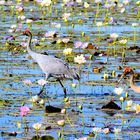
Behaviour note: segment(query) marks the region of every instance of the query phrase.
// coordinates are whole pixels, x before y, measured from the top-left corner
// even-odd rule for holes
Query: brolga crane
[[[135,92],[138,93],[140,93],[140,86],[137,86],[134,82],[134,72],[132,68],[128,67],[126,67],[123,72],[123,73],[120,78],[118,82],[119,85],[120,82],[124,77],[125,76],[129,74],[130,74],[130,81],[129,79],[131,89]]]
[[[29,54],[38,64],[42,70],[45,74],[46,75],[46,79],[47,81],[50,77],[54,77],[60,84],[63,89],[64,93],[64,97],[66,97],[67,92],[66,89],[62,83],[61,80],[68,79],[75,79],[79,80],[80,79],[79,75],[75,69],[69,67],[67,63],[60,59],[56,58],[56,57],[45,54],[38,53],[33,50],[31,46],[32,34],[29,29],[26,29],[23,33],[23,35],[25,35],[29,37],[27,45],[27,50]],[[45,84],[42,88],[42,89],[39,94],[40,95],[43,91]]]

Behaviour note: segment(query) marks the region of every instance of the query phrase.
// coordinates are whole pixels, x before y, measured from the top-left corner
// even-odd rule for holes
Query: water
[[[110,36],[111,33],[116,33],[119,35],[118,40],[126,38],[128,41],[126,47],[127,48],[134,45],[134,28],[130,25],[133,23],[139,23],[139,15],[137,14],[139,7],[135,5],[135,2],[130,1],[129,5],[122,5],[126,8],[126,12],[120,13],[117,7],[108,12],[108,17],[113,17],[117,22],[110,22],[98,28],[95,24],[95,15],[97,7],[94,2],[89,1],[90,5],[89,9],[83,8],[83,4],[78,4],[78,7],[71,8],[69,7],[61,7],[61,2],[56,1],[56,2],[52,7],[52,13],[48,7],[41,10],[37,3],[31,2],[27,2],[23,3],[24,7],[24,13],[19,13],[15,7],[17,3],[15,2],[9,5],[0,5],[1,10],[0,31],[1,31],[0,38],[0,85],[1,101],[7,101],[5,104],[1,103],[0,108],[1,111],[0,116],[0,132],[9,132],[5,136],[0,135],[0,139],[30,139],[36,134],[32,126],[36,122],[42,123],[42,127],[39,131],[39,136],[50,135],[57,139],[58,139],[58,134],[61,130],[61,127],[57,125],[57,121],[63,119],[67,122],[64,127],[64,139],[71,140],[82,137],[87,137],[90,139],[94,139],[93,137],[89,138],[89,134],[94,127],[98,127],[103,128],[108,126],[111,130],[122,127],[122,120],[126,118],[126,123],[119,134],[115,134],[111,132],[107,135],[102,132],[98,134],[97,139],[137,139],[140,137],[139,130],[139,114],[137,114],[129,127],[127,129],[128,122],[136,112],[132,111],[116,111],[113,116],[100,109],[112,99],[120,106],[122,106],[117,95],[113,92],[119,74],[121,74],[123,70],[118,69],[119,66],[123,67],[130,66],[134,68],[139,72],[139,53],[125,50],[126,58],[132,58],[124,63],[121,62],[122,54],[122,47],[118,42],[115,44],[117,57],[115,59],[113,49],[115,45],[107,43],[106,38]],[[54,114],[45,114],[45,108],[38,105],[32,106],[31,98],[29,94],[30,92],[34,96],[39,93],[41,86],[37,85],[37,80],[44,79],[44,75],[38,65],[29,57],[26,51],[26,47],[20,46],[21,42],[27,43],[27,38],[20,34],[27,28],[30,28],[33,34],[33,39],[37,39],[40,45],[33,48],[38,52],[43,52],[45,51],[62,59],[65,60],[63,53],[63,48],[73,48],[73,53],[72,60],[79,52],[84,54],[87,60],[85,64],[81,65],[80,72],[81,70],[81,79],[79,83],[77,80],[71,81],[68,80],[63,82],[68,92],[68,96],[70,101],[70,105],[65,104],[63,99],[64,97],[63,91],[58,82],[48,82],[46,86],[46,92],[45,105],[48,105],[48,100],[52,106],[54,106],[67,109],[67,115],[74,127],[72,127],[67,119],[65,114],[58,113]],[[25,125],[24,119],[19,114],[19,109],[23,102],[32,109],[25,118],[29,129],[27,131],[24,129]],[[74,48],[74,42],[79,41],[92,43],[94,47],[98,48],[100,50],[94,49],[96,48],[90,50],[84,49],[79,50]],[[139,94],[134,93],[129,87],[129,82],[124,80],[125,84],[121,85],[128,91],[129,96],[126,100],[132,99],[134,102],[139,104]],[[42,40],[44,34],[48,31],[54,31],[54,30],[58,32],[58,37],[50,39],[46,38]],[[96,19],[96,21],[104,21],[106,9],[104,7],[104,3],[101,4],[99,16]],[[53,43],[59,38],[63,38],[65,37],[69,37],[71,43],[65,44],[59,44]],[[32,25],[27,24],[24,20],[17,20],[18,15],[23,15],[27,18],[33,19]],[[72,14],[66,23],[62,18],[62,14],[69,11]],[[140,45],[139,40],[140,26],[135,28],[137,46]],[[108,55],[98,56],[94,56],[92,60],[89,60],[89,56],[101,51],[103,51]],[[3,38],[8,35],[18,36],[12,41],[4,40]],[[11,25],[22,26],[14,32],[10,33]],[[29,87],[22,83],[27,79],[31,80],[33,84]],[[101,73],[93,73],[93,67],[102,68]],[[110,78],[106,81],[103,80],[104,72],[108,73]],[[52,26],[53,22],[61,24],[61,28],[59,29]],[[17,137],[8,135],[12,132],[17,132]],[[111,73],[114,69],[116,72],[116,77],[113,78]],[[70,65],[78,68],[78,65],[72,61]],[[76,83],[77,87],[74,89],[71,85],[72,83]],[[7,46],[6,42],[10,42],[13,43],[13,48],[11,44]],[[17,123],[21,123],[21,127],[17,129]],[[45,130],[47,126],[51,126],[51,129]],[[82,32],[84,32],[86,36],[81,36]],[[81,111],[78,106],[83,106]],[[11,6],[15,6],[13,10],[11,10]],[[100,31],[100,40],[99,40],[99,29]],[[42,13],[46,11],[43,17]],[[123,117],[118,117],[117,115],[121,115]],[[110,53],[106,53],[108,49]],[[139,80],[137,80],[137,84],[139,84]],[[122,96],[126,96],[124,92]],[[123,105],[127,105],[125,101]],[[77,100],[77,106],[76,105],[76,98]],[[73,23],[74,29],[72,26]]]

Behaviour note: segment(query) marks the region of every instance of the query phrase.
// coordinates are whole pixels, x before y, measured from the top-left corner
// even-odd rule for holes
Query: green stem
[[[66,114],[66,118],[71,127],[74,127],[73,124],[72,124],[70,119],[69,118],[68,114]]]
[[[136,112],[133,117],[131,119],[126,128],[128,128],[136,116]]]

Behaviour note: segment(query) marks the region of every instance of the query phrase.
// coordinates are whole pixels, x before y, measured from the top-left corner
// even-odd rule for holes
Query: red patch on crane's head
[[[130,67],[126,67],[123,72],[124,75],[131,74],[129,73],[134,73],[133,69]]]
[[[29,31],[31,30],[27,29],[23,32],[23,35],[27,35],[27,36],[32,33]]]

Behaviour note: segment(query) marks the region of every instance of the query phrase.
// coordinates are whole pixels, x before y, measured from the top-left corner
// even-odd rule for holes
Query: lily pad
[[[61,112],[61,108],[55,107],[50,105],[45,107],[45,112],[48,113],[60,113]]]
[[[31,140],[55,140],[55,138],[51,136],[40,136],[42,137],[38,136],[33,136]]]

